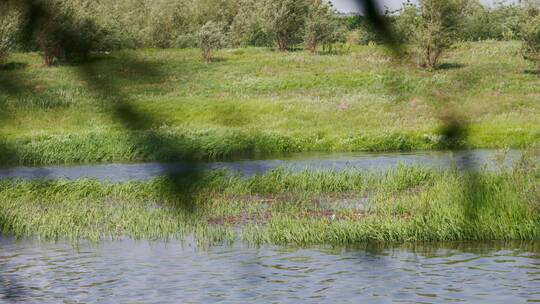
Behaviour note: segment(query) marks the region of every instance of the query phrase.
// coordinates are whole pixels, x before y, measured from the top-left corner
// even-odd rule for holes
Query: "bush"
[[[0,20],[0,66],[4,64],[7,60],[9,53],[10,52],[12,47],[12,43],[10,35],[10,33],[5,26],[5,20]]]
[[[289,49],[291,45],[297,44],[302,42],[304,28],[309,8],[306,0],[266,0],[264,4],[263,15],[268,32],[274,36],[277,42],[278,48],[281,51],[285,51]]]
[[[197,35],[187,34],[182,34],[177,37],[174,43],[174,47],[177,48],[188,48],[197,47],[198,45]]]
[[[475,41],[491,39],[498,40],[511,40],[517,38],[520,34],[521,23],[523,19],[523,9],[518,5],[498,5],[494,7],[487,7],[483,5],[478,1],[469,1],[465,10],[465,15],[461,27],[460,36],[460,40]]]
[[[16,44],[16,40],[19,32],[20,18],[20,13],[15,7],[11,7],[8,3],[0,4],[0,66],[6,62],[10,52],[15,48]]]
[[[416,30],[416,42],[418,49],[418,65],[423,67],[435,68],[443,52],[453,44],[457,39],[457,33],[462,15],[462,3],[458,0],[420,0],[419,13]]]
[[[531,16],[526,25],[523,34],[523,40],[522,51],[524,58],[533,62],[537,64],[537,71],[540,72],[540,14],[535,16]]]
[[[401,10],[399,15],[393,19],[393,23],[394,29],[396,33],[396,36],[400,37],[401,42],[414,42],[417,34],[416,32],[419,27],[420,21],[420,17],[417,6],[410,2],[406,2]]]
[[[304,42],[307,49],[312,52],[316,51],[319,44],[322,44],[328,47],[330,45],[337,42],[345,40],[345,27],[340,24],[336,13],[327,3],[317,0],[312,3],[309,7],[309,10],[306,18],[305,25]]]
[[[280,50],[286,50],[297,44],[305,43],[306,47],[313,50],[325,40],[331,28],[338,24],[337,36],[329,41],[345,39],[340,27],[346,27],[354,33],[350,35],[349,44],[366,44],[370,41],[384,43],[364,16],[337,17],[325,0],[99,0],[0,0],[0,5],[19,5],[26,2],[37,3],[49,8],[57,17],[52,18],[36,15],[50,23],[43,29],[54,33],[35,35],[33,41],[24,45],[25,50],[44,49],[48,61],[71,61],[70,56],[85,58],[84,52],[59,50],[58,45],[68,44],[61,37],[82,33],[84,37],[76,44],[91,42],[89,46],[92,51],[144,47],[197,47],[198,30],[209,21],[222,24],[224,29],[230,30],[231,42],[233,46],[269,46],[277,44]],[[526,21],[524,5],[498,5],[490,7],[482,6],[478,0],[425,0],[420,6],[432,6],[435,10],[423,11],[410,3],[406,4],[400,14],[383,16],[392,22],[402,41],[420,44],[419,33],[440,40],[447,40],[447,35],[440,39],[439,33],[452,32],[452,40],[521,39],[523,26]],[[445,14],[435,22],[425,15],[440,14],[435,11],[449,8],[444,2],[458,2],[462,11],[458,25],[449,32],[445,20],[455,19],[454,12],[449,16]],[[14,48],[22,48],[18,38],[10,42]],[[426,66],[431,65],[425,53],[420,63]],[[439,49],[441,43],[433,42],[432,49]],[[531,2],[536,0],[523,0],[522,3]],[[0,13],[8,11],[0,7]],[[67,49],[78,49],[75,45]],[[432,5],[439,2],[445,5]]]
[[[89,19],[77,15],[73,9],[65,3],[58,1],[37,1],[33,2],[33,6],[28,6],[27,9],[32,11],[27,13],[36,16],[32,21],[31,32],[31,41],[25,43],[30,45],[30,47],[38,49],[42,54],[46,65],[49,66],[57,62],[73,62],[86,59],[91,52],[96,51],[105,51],[111,49],[104,41],[107,33]]]
[[[262,10],[263,6],[257,1],[249,0],[243,0],[241,4],[240,8],[231,25],[232,46],[269,46],[273,45],[274,39],[265,26],[264,21],[262,18]]]
[[[153,5],[149,15],[149,22],[145,44],[152,47],[163,48],[169,48],[178,46],[180,36],[185,38],[189,37],[189,33],[197,29],[195,25],[195,18],[186,1],[181,1],[173,2],[169,1],[167,2],[163,2],[159,5]]]
[[[524,10],[522,5],[512,4],[504,4],[500,3],[493,6],[484,6],[479,0],[469,0],[467,1],[459,2],[460,9],[459,20],[455,20],[458,25],[453,27],[460,29],[453,32],[454,38],[461,41],[475,41],[492,39],[495,40],[510,40],[520,38],[522,25],[524,18]],[[393,23],[395,30],[401,38],[402,42],[417,42],[417,31],[422,20],[417,6],[408,1],[400,11],[398,15],[392,16]]]
[[[222,48],[225,44],[225,34],[223,30],[223,26],[219,24],[212,21],[208,21],[199,31],[198,36],[199,42],[199,46],[202,52],[202,57],[205,62],[209,62],[212,56],[212,51],[216,49]]]

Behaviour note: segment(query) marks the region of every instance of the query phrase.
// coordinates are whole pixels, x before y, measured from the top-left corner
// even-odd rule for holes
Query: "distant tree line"
[[[5,60],[9,51],[41,51],[46,64],[83,59],[91,52],[105,51],[128,48],[175,48],[200,47],[205,61],[209,60],[214,49],[225,47],[268,46],[284,51],[301,46],[314,53],[321,48],[328,51],[337,43],[362,44],[385,42],[369,22],[362,16],[340,16],[327,1],[323,0],[0,0],[0,61]],[[538,40],[538,0],[526,0],[519,4],[485,7],[477,0],[421,0],[418,6],[407,2],[399,12],[389,12],[383,16],[401,42],[416,45],[420,66],[435,67],[444,49],[456,41],[497,40],[524,40],[523,52],[525,57],[534,61],[539,61]],[[27,31],[29,18],[38,23],[31,31]],[[38,6],[39,13],[29,11],[29,5]]]

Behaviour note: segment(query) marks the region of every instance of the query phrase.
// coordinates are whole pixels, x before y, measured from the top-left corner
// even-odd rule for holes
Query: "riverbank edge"
[[[385,173],[333,172],[305,172],[295,173],[279,170],[245,179],[218,172],[159,178],[148,182],[104,183],[93,180],[65,181],[26,181],[8,180],[0,181],[0,232],[19,238],[36,238],[46,240],[88,240],[95,241],[125,237],[148,240],[182,239],[192,234],[199,242],[209,244],[240,241],[250,244],[350,244],[373,241],[381,242],[501,240],[540,240],[540,170],[537,164],[523,163],[513,169],[494,172],[462,172],[454,170],[440,170],[403,166]]]
[[[361,134],[344,138],[319,138],[315,136],[293,136],[270,133],[255,133],[236,131],[215,133],[211,132],[163,133],[155,131],[136,131],[127,134],[123,132],[53,135],[48,135],[19,138],[8,138],[0,139],[0,166],[6,167],[32,165],[44,165],[125,162],[158,162],[219,160],[260,155],[275,155],[287,153],[316,152],[381,152],[446,150],[450,145],[442,136],[393,133],[377,134]],[[492,137],[471,135],[466,142],[458,144],[464,149],[523,149],[540,146],[540,139],[532,133],[527,136],[508,136]]]

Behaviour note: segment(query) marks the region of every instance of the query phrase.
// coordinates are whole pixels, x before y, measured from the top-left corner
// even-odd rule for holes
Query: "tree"
[[[202,57],[205,62],[209,62],[212,57],[212,51],[216,49],[222,48],[225,44],[225,34],[221,25],[212,21],[208,21],[205,25],[202,26],[198,33],[199,46],[202,52]]]
[[[459,37],[464,40],[474,41],[490,39],[503,40],[511,40],[516,38],[521,31],[520,24],[523,19],[524,9],[519,5],[515,4],[497,3],[493,6],[485,6],[478,0],[468,1],[464,9],[465,17],[464,15]]]
[[[231,42],[233,46],[246,46],[250,45],[255,46],[272,46],[274,39],[265,26],[264,20],[262,14],[262,4],[257,0],[240,0],[240,7],[231,25]]]
[[[19,15],[19,21],[17,25],[17,30],[20,34],[18,39],[19,47],[28,50],[39,50],[43,56],[46,65],[51,65],[57,62],[72,62],[86,59],[91,52],[109,50],[109,45],[105,43],[106,39],[103,39],[107,32],[103,29],[97,26],[92,20],[78,15],[70,3],[57,0],[40,1],[36,0],[30,0],[24,1],[18,0],[6,1],[7,5],[13,5],[11,11],[15,10]]]
[[[194,13],[188,3],[190,2],[182,0],[173,2],[169,1],[163,1],[149,8],[149,18],[147,34],[145,36],[146,44],[154,47],[163,48],[176,47],[177,43],[178,37],[184,35],[190,31],[196,31],[199,27],[192,27],[195,23]]]
[[[314,0],[309,7],[308,13],[306,18],[305,25],[304,42],[307,49],[313,53],[316,51],[319,44],[324,44],[328,45],[344,39],[344,28],[339,21],[335,11],[329,6],[329,4],[320,0]]]
[[[418,49],[418,64],[422,67],[435,68],[443,52],[453,44],[457,38],[457,33],[462,15],[462,6],[459,0],[420,0],[418,25],[416,31],[416,41]]]
[[[523,31],[523,39],[522,52],[525,59],[535,62],[537,65],[537,71],[540,72],[540,10],[536,9],[529,9],[528,12],[529,17],[527,18],[527,22]]]
[[[263,17],[268,31],[274,35],[280,51],[285,51],[289,49],[291,45],[302,42],[303,32],[308,11],[308,2],[305,0],[265,0],[263,11]]]
[[[403,4],[403,7],[400,11],[399,15],[395,17],[393,24],[394,29],[400,38],[400,42],[413,42],[416,37],[416,32],[420,25],[420,16],[418,12],[418,7],[409,0]]]

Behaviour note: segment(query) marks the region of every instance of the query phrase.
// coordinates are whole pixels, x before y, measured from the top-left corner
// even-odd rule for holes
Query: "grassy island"
[[[411,241],[504,240],[537,240],[540,236],[540,169],[534,161],[523,160],[511,170],[493,171],[459,171],[401,167],[386,173],[332,172],[305,172],[295,173],[279,170],[249,178],[233,176],[220,172],[161,178],[149,182],[105,183],[90,180],[70,181],[0,181],[0,231],[20,237],[37,237],[48,240],[69,239],[87,239],[96,241],[104,239],[125,237],[157,240],[195,236],[198,241],[209,244],[242,240],[251,244],[277,243],[282,244],[343,244],[367,241],[396,242]]]

